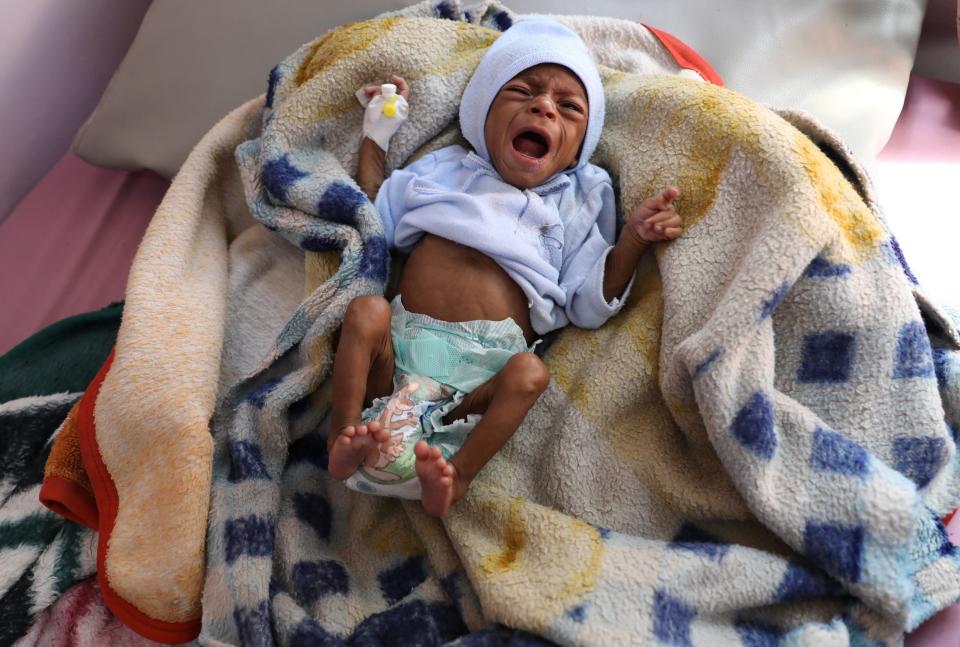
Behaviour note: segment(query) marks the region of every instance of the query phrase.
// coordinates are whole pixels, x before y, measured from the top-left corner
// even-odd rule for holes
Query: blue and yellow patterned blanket
[[[626,309],[597,332],[568,328],[541,344],[552,382],[523,425],[443,522],[427,517],[416,504],[352,493],[325,473],[324,439],[333,338],[349,299],[386,289],[389,258],[376,212],[352,180],[362,121],[353,90],[395,72],[411,81],[411,118],[391,144],[388,168],[459,139],[455,119],[460,92],[486,48],[512,17],[495,3],[468,15],[450,1],[336,29],[300,49],[271,72],[267,96],[230,114],[200,143],[175,181],[137,257],[114,365],[97,405],[98,440],[104,452],[153,433],[165,451],[143,454],[147,464],[185,444],[205,411],[212,413],[213,461],[190,463],[200,476],[213,469],[209,516],[197,515],[194,499],[207,491],[177,476],[152,538],[125,532],[122,501],[111,543],[113,587],[153,618],[182,622],[195,612],[203,557],[162,543],[143,561],[145,541],[161,541],[174,518],[179,532],[207,529],[200,640],[208,644],[501,644],[511,639],[576,644],[736,645],[893,644],[930,614],[960,598],[960,559],[938,520],[958,503],[956,430],[960,424],[960,338],[953,323],[912,282],[895,241],[876,212],[869,184],[840,144],[805,115],[774,112],[728,90],[668,74],[639,74],[622,51],[649,42],[643,27],[614,20],[568,18],[597,54],[607,95],[607,127],[595,158],[614,178],[623,214],[664,184],[680,187],[685,236],[645,260]],[[149,596],[119,563],[149,566]],[[115,472],[118,488],[134,494],[139,482]]]

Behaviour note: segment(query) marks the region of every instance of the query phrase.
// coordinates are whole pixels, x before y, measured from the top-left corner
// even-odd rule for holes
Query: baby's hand
[[[659,195],[644,200],[632,213],[627,223],[628,230],[643,242],[652,242],[675,239],[682,234],[682,220],[680,216],[675,210],[672,203],[680,194],[679,190],[675,187],[667,187]]]
[[[390,140],[408,116],[408,109],[407,96],[409,92],[409,88],[405,80],[397,75],[392,75],[391,82],[396,88],[396,93],[386,97],[381,96],[382,86],[368,85],[361,88],[355,93],[358,100],[365,108],[362,131],[363,136],[372,140],[385,152],[388,150]]]
[[[409,99],[409,87],[405,79],[397,75],[391,75],[389,82],[397,86],[397,94],[398,94],[405,99]],[[381,84],[364,86],[362,89],[368,100],[379,94],[381,90]]]

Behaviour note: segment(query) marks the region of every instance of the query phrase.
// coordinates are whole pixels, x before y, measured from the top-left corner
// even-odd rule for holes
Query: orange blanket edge
[[[97,553],[97,577],[105,603],[119,620],[144,637],[162,643],[173,644],[191,641],[200,634],[201,618],[183,622],[169,622],[150,617],[112,590],[106,574],[107,549],[118,511],[118,493],[97,446],[94,412],[96,402],[102,384],[111,367],[115,350],[110,355],[88,388],[80,402],[77,418],[78,437],[84,465],[90,478],[99,518],[99,535]]]

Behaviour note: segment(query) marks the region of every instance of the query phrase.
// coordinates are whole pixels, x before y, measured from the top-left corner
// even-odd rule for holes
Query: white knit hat
[[[497,39],[484,56],[467,85],[461,101],[459,113],[461,131],[478,156],[489,161],[484,135],[484,127],[489,108],[501,87],[522,71],[539,64],[552,63],[569,68],[580,80],[586,90],[589,107],[588,122],[576,170],[586,165],[598,143],[603,126],[605,105],[602,85],[598,71],[586,46],[577,34],[557,21],[541,17],[527,17],[517,21]]]

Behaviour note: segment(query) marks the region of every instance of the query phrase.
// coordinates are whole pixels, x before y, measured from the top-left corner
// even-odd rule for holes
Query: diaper
[[[522,330],[512,319],[494,321],[444,322],[425,315],[405,311],[398,295],[392,302],[391,330],[395,362],[394,393],[377,399],[361,415],[363,422],[378,421],[392,434],[390,440],[382,444],[378,461],[363,464],[345,483],[349,488],[366,493],[410,499],[420,499],[420,485],[415,472],[414,445],[421,439],[440,449],[447,460],[457,452],[481,416],[473,415],[444,424],[443,420],[469,393],[495,375],[514,354],[528,350]]]

